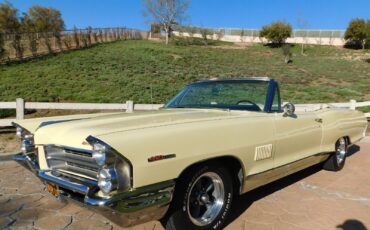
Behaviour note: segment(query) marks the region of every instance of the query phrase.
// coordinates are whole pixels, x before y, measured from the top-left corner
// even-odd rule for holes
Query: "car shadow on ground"
[[[231,223],[247,210],[254,202],[259,200],[291,185],[322,170],[322,164],[317,164],[293,174],[251,191],[236,198],[236,199],[233,203],[233,207],[226,225],[228,225]],[[356,145],[353,145],[349,147],[347,156],[350,157],[360,151],[360,146]],[[345,230],[348,230],[352,228],[342,228]],[[347,225],[343,222],[343,226],[348,226],[348,222]],[[351,222],[350,224],[355,222]]]
[[[346,220],[343,224],[338,225],[337,228],[343,230],[367,230],[367,229],[363,223],[355,219],[348,219],[350,220]]]

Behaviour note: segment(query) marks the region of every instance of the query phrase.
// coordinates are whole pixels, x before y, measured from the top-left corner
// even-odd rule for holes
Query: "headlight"
[[[96,162],[99,166],[103,166],[106,162],[106,147],[103,145],[99,143],[95,143],[94,145],[93,143],[93,150],[92,157]]]
[[[21,137],[21,151],[25,154],[32,152],[35,150],[34,137],[29,131],[21,127],[16,124],[12,124],[16,126],[16,134],[20,139]]]
[[[107,195],[111,191],[113,187],[112,178],[114,178],[113,174],[113,170],[105,169],[100,169],[98,173],[98,185],[100,189],[103,193]]]
[[[33,136],[32,134],[27,134],[23,136],[22,139],[21,149],[24,154],[31,152],[33,152],[35,148]]]
[[[21,127],[17,127],[16,130],[16,135],[18,138],[22,138],[23,129]]]
[[[98,185],[99,189],[107,196],[112,190],[124,191],[132,187],[132,167],[130,162],[110,146],[102,141],[94,137],[90,136],[86,140],[92,147],[92,157],[100,168],[97,175]]]

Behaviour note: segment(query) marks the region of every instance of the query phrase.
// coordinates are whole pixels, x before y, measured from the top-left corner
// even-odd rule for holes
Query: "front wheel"
[[[171,230],[192,229],[197,230],[218,229],[222,229],[230,209],[233,196],[233,188],[232,179],[228,170],[221,166],[211,165],[203,165],[192,169],[192,176],[190,173],[179,181],[179,186],[176,191],[173,203],[172,212],[165,224],[166,228]]]
[[[332,154],[324,164],[324,169],[331,171],[337,171],[341,170],[344,166],[348,150],[348,144],[345,138],[343,137],[342,137],[336,142],[335,147],[336,151]]]

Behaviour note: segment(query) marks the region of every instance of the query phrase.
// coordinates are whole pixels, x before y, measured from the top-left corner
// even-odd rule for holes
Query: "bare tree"
[[[297,20],[297,24],[299,29],[301,30],[302,34],[301,52],[302,55],[304,55],[304,46],[307,41],[307,31],[304,32],[306,33],[303,33],[306,28],[307,30],[308,22],[309,21],[304,20],[303,15],[301,14],[299,14]]]
[[[243,42],[244,42],[245,32],[244,28],[243,30],[242,28],[240,35],[240,41]]]
[[[73,38],[75,45],[75,46],[78,50],[80,47],[80,43],[78,30],[76,26],[74,26],[73,31]]]
[[[191,1],[189,0],[143,0],[144,6],[144,15],[150,18],[156,22],[161,24],[164,31],[166,35],[166,46],[168,43],[169,37],[172,30],[172,26],[183,19]]]

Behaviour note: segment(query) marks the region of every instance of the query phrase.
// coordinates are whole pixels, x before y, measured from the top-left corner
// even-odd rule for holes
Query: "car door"
[[[275,122],[275,153],[274,166],[275,168],[290,164],[318,153],[321,151],[322,129],[321,121],[314,112],[298,112],[290,116],[284,116],[283,113],[276,113]]]

